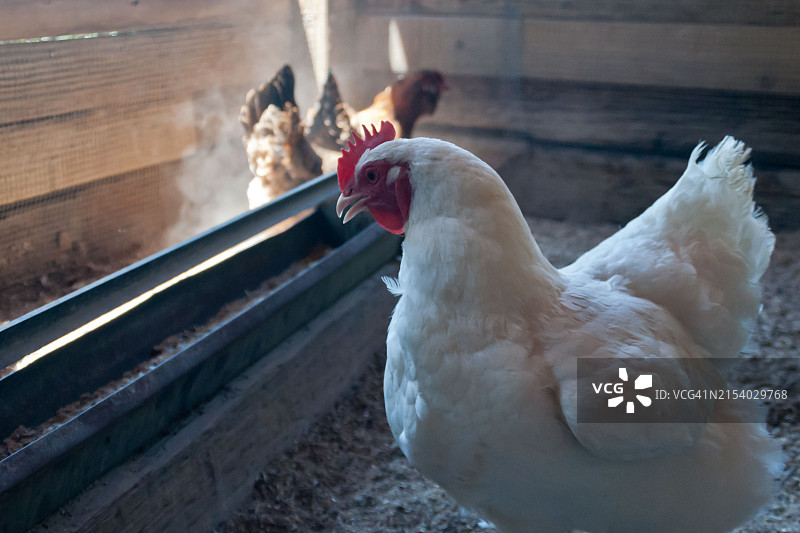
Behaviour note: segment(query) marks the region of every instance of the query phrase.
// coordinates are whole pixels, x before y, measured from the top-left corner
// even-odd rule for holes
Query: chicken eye
[[[373,171],[369,171],[366,173],[366,177],[369,183],[375,183],[377,180],[377,174]]]

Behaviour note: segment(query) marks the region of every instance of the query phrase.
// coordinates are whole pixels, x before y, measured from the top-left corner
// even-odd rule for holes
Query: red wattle
[[[411,186],[409,180],[405,177],[401,177],[395,182],[394,193],[394,200],[390,203],[374,203],[367,206],[373,217],[379,225],[388,231],[395,234],[402,234],[409,215],[412,192]]]

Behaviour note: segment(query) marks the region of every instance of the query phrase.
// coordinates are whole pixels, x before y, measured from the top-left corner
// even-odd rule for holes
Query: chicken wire
[[[285,60],[281,46],[268,55],[261,46],[241,46],[257,33],[258,26],[241,27],[223,17],[185,25],[47,37],[0,40],[0,213],[0,324],[117,269],[214,226],[247,209],[246,190],[249,172],[236,117],[247,88],[266,76],[277,62]],[[274,37],[292,42],[288,28]]]
[[[141,210],[143,205],[119,200],[115,214],[94,208],[97,202],[86,202],[105,187],[116,185],[120,196],[130,194],[136,179],[122,177],[81,183],[80,168],[85,161],[97,160],[99,153],[95,135],[102,135],[108,124],[84,108],[65,113],[50,106],[49,85],[63,75],[65,64],[71,61],[80,64],[96,61],[95,69],[104,70],[111,58],[89,56],[83,42],[75,39],[59,42],[21,42],[0,44],[0,69],[5,75],[2,129],[11,140],[1,147],[5,170],[0,185],[4,205],[0,209],[3,221],[0,230],[0,248],[4,251],[2,261],[2,282],[4,286],[45,274],[53,266],[46,263],[56,262],[60,268],[67,261],[88,262],[101,250],[121,240],[118,233],[127,231],[126,225],[114,223],[130,213]],[[140,199],[146,205],[155,202],[156,188]],[[59,126],[75,122],[77,127],[72,132]],[[71,186],[68,176],[74,176],[78,184]]]

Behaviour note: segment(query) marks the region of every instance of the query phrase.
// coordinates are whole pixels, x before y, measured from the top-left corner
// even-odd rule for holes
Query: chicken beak
[[[346,196],[342,193],[337,200],[336,209],[336,213],[338,217],[341,217],[347,207],[352,205],[345,215],[343,220],[343,224],[348,222],[357,214],[368,209],[365,204],[367,197],[365,196]]]

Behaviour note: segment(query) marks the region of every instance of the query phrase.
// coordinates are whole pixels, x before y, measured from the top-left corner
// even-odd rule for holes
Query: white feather
[[[394,296],[402,296],[403,292],[402,288],[400,286],[399,281],[395,278],[387,276],[382,276],[382,280],[386,286],[387,290]]]

